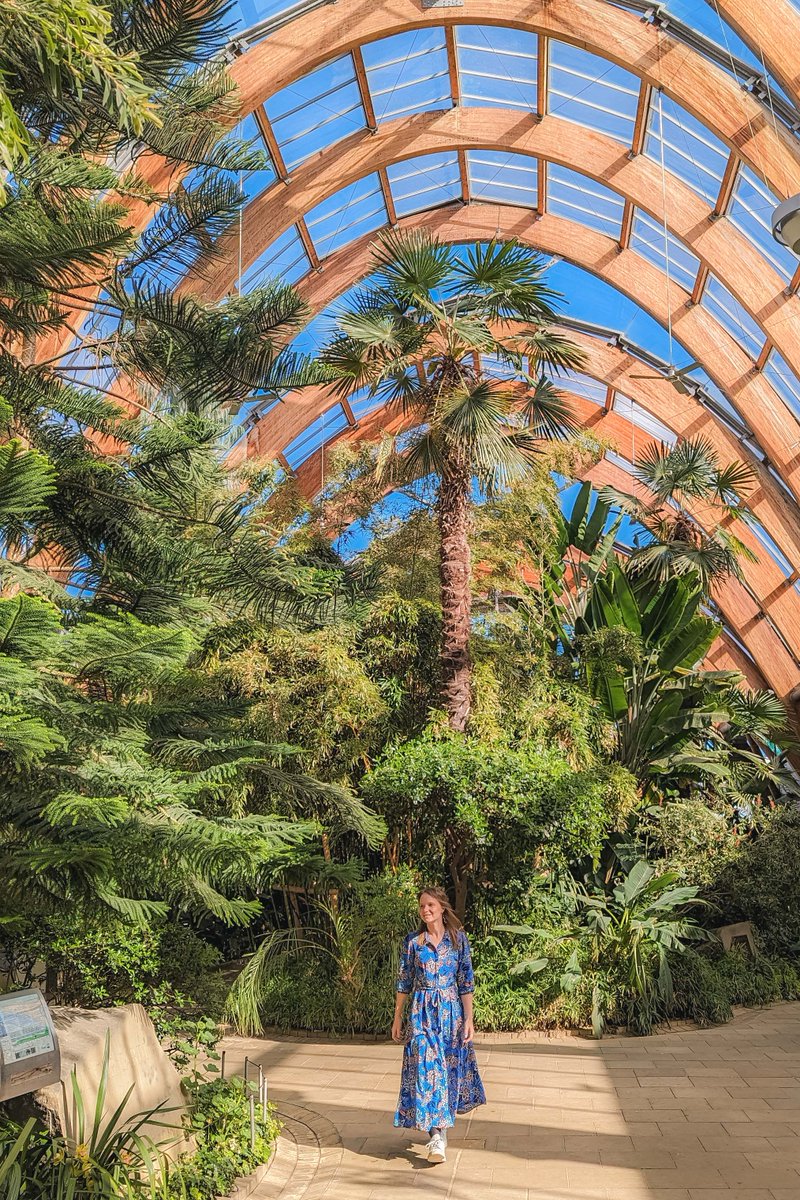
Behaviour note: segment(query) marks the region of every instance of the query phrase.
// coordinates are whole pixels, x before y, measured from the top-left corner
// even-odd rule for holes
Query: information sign
[[[46,1000],[38,988],[0,995],[0,1100],[9,1099],[58,1080],[60,1076],[60,1058],[57,1036]]]

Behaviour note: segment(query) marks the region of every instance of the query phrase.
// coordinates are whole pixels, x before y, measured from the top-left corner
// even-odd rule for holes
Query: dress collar
[[[423,930],[418,936],[418,942],[421,947],[427,944],[433,949],[439,950],[437,949],[443,945],[446,939],[452,946],[452,940],[450,936],[449,930],[445,927],[442,938],[437,945],[430,941],[427,930]]]

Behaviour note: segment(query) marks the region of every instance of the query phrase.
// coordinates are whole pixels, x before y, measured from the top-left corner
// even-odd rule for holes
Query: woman
[[[405,938],[398,980],[392,1036],[395,1041],[403,1040],[403,1013],[407,995],[413,993],[404,1050],[399,1100],[394,1122],[395,1126],[414,1127],[431,1134],[427,1147],[429,1162],[440,1163],[446,1160],[446,1130],[454,1124],[456,1113],[465,1113],[486,1102],[472,1042],[474,1033],[473,1008],[474,977],[468,940],[443,888],[425,887],[418,895],[420,928]]]

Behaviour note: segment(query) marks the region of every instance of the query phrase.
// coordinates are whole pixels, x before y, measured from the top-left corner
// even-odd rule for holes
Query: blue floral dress
[[[400,1092],[394,1125],[428,1131],[435,1127],[453,1127],[457,1113],[465,1113],[486,1102],[473,1045],[462,1040],[464,1014],[460,997],[475,990],[469,942],[461,930],[452,935],[446,931],[437,948],[433,946],[425,933],[411,933],[405,938],[397,986],[397,992],[412,994],[403,1058]]]

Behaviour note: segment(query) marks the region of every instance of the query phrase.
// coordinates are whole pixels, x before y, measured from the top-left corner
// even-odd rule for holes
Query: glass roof
[[[391,210],[399,218],[464,199],[550,211],[619,241],[625,224],[626,200],[608,186],[570,168],[549,162],[545,171],[533,156],[485,148],[465,150],[462,162],[456,150],[418,156],[387,165],[384,181],[375,173],[329,196],[306,215],[306,239],[298,227],[284,234],[242,275],[241,288],[250,288],[273,273],[294,281],[309,269],[308,243],[321,258],[389,222]],[[342,55],[269,98],[264,108],[288,170],[367,124],[370,105],[377,123],[427,110],[451,107],[452,72],[444,28],[435,25],[371,42],[361,48],[368,95],[362,97],[353,55]],[[453,28],[460,103],[528,110],[539,109],[631,144],[640,95],[639,79],[631,72],[569,44],[549,39],[546,97],[536,97],[539,45],[535,36],[512,28],[463,24]],[[798,418],[799,381],[785,360],[773,351],[757,321],[713,275],[704,280],[697,256],[676,235],[644,211],[632,207],[626,244],[692,294],[703,283],[700,302],[753,359],[764,363],[764,376]],[[718,205],[731,153],[716,135],[667,96],[653,95],[646,120],[643,153],[675,175],[710,206]],[[772,240],[768,219],[776,198],[752,170],[741,164],[722,207],[723,216],[749,240],[785,285],[795,274],[796,258]],[[686,353],[662,345],[659,352],[669,361]],[[717,406],[736,420],[735,410],[721,394]]]
[[[509,27],[460,25],[456,27],[455,36],[461,102],[468,106],[496,106],[532,112],[536,110],[538,36]]]
[[[428,208],[451,202],[461,197],[462,188],[459,162],[457,152],[418,156],[389,166],[386,170],[397,217],[401,217]]]
[[[487,150],[471,150],[466,153],[470,197],[477,200],[506,203],[534,208],[538,205],[538,160],[528,155]]]
[[[366,127],[460,105],[517,111],[521,124],[545,113],[610,137],[630,154],[643,91],[637,74],[579,47],[548,37],[546,55],[536,35],[505,25],[453,24],[451,40],[442,26],[433,25],[376,40],[323,64],[266,99],[258,124],[251,113],[239,124],[240,135],[257,140],[268,125],[277,148],[275,163],[240,180],[248,197],[282,186],[277,173],[292,173],[312,157]],[[763,370],[763,376],[800,424],[800,379],[767,338],[757,312],[747,312],[714,274],[705,275],[697,257],[677,236],[611,188],[568,166],[540,162],[530,155],[487,147],[429,153],[389,164],[328,195],[262,251],[236,282],[245,292],[274,277],[297,283],[321,259],[398,218],[462,200],[545,211],[597,231],[641,256],[689,292],[700,291],[700,304]],[[672,98],[654,92],[645,115],[643,154],[680,180],[748,240],[785,287],[797,278],[797,258],[772,240],[769,217],[778,199],[755,171],[741,163],[732,180],[730,148]],[[568,315],[609,325],[665,363],[687,366],[691,355],[669,332],[614,288],[566,263],[555,263],[548,281],[568,298]],[[635,400],[586,375],[572,372],[558,378],[559,386],[612,409],[661,441],[675,440],[675,432]],[[694,0],[671,0],[658,10],[669,11],[763,73],[763,63],[718,16],[711,5]],[[347,411],[335,403],[284,450],[293,469],[348,424]],[[690,376],[705,389],[702,401],[763,459],[746,421],[703,368]],[[314,9],[317,0],[237,0],[243,28],[277,15]],[[296,342],[301,349],[327,340],[330,313],[320,315]],[[351,396],[350,407],[356,421],[381,405],[381,400],[364,392]],[[448,40],[454,46],[455,62],[448,60]]]
[[[606,60],[566,43],[550,40],[548,111],[552,114],[597,130],[627,144],[632,140],[640,86],[639,80],[629,72]]]
[[[420,29],[386,38],[364,45],[362,52],[374,113],[378,122],[416,112],[452,106],[448,60],[444,29],[435,27],[431,29]]]
[[[622,197],[601,184],[580,173],[553,163],[547,170],[547,209],[552,213],[575,220],[615,239],[620,237],[624,203]]]

